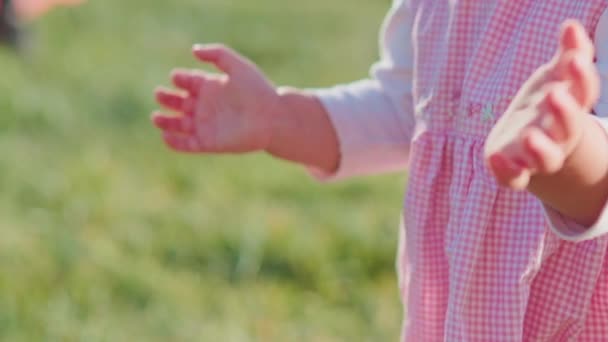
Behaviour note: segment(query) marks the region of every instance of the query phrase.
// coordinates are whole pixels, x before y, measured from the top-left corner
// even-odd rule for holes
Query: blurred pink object
[[[21,18],[25,20],[31,20],[37,18],[46,13],[50,10],[57,6],[73,6],[81,4],[87,0],[14,0],[14,7],[17,15]]]

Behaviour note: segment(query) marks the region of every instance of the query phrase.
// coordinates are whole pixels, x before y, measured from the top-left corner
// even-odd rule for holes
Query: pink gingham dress
[[[385,171],[398,169],[408,154],[410,170],[398,264],[403,302],[406,308],[403,339],[409,341],[608,341],[608,271],[606,235],[579,242],[565,241],[550,226],[543,204],[528,193],[511,191],[498,186],[485,168],[482,153],[485,138],[518,89],[536,68],[551,59],[556,49],[560,23],[569,18],[576,18],[593,34],[600,18],[608,6],[608,0],[395,0],[390,18],[385,24],[385,41],[394,51],[384,51],[383,60],[374,68],[374,79],[318,92],[337,130],[343,156],[341,168],[334,177],[341,177],[340,172],[364,173],[370,164],[379,163]],[[413,74],[393,56],[407,54],[408,46],[401,48],[396,41],[412,44]],[[409,16],[411,37],[391,27],[400,17]],[[399,79],[409,77],[414,81],[411,88],[401,85]],[[382,117],[381,124],[366,119],[374,115]]]
[[[524,192],[515,192],[498,187],[485,168],[482,153],[485,137],[519,88],[536,68],[550,59],[555,52],[559,26],[567,18],[578,18],[591,33],[608,3],[604,0],[578,1],[549,0],[497,1],[414,1],[410,3],[416,16],[414,30],[416,70],[414,98],[420,123],[424,126],[414,140],[411,152],[411,173],[405,207],[406,245],[401,264],[410,281],[402,290],[408,309],[405,336],[408,341],[608,341],[608,265],[605,261],[608,239],[604,237],[578,243],[563,241],[550,231],[544,211],[537,199]]]

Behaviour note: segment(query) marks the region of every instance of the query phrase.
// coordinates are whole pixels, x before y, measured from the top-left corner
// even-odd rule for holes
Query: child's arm
[[[489,135],[486,145],[487,162],[500,184],[517,189],[526,188],[538,197],[546,206],[579,224],[575,232],[560,232],[575,238],[589,238],[608,231],[608,227],[586,229],[597,221],[608,199],[608,135],[597,119],[589,114],[599,95],[599,77],[593,61],[594,53],[593,45],[581,26],[574,22],[567,22],[562,30],[559,50],[552,61],[538,70],[522,88],[506,112]]]
[[[409,44],[411,20],[406,1],[396,0],[384,24],[382,60],[373,67],[373,78],[333,88],[310,91],[287,88],[276,89],[257,68],[254,64],[228,48],[218,45],[197,46],[194,51],[197,59],[215,64],[224,74],[216,75],[194,70],[178,70],[173,73],[173,84],[184,92],[160,88],[157,92],[157,100],[163,106],[178,113],[174,116],[156,112],[152,120],[163,132],[166,143],[178,151],[210,153],[240,153],[264,150],[277,157],[309,166],[323,177],[341,177],[359,174],[388,171],[403,167],[407,159],[407,153],[414,126],[411,102],[411,48]]]
[[[178,151],[196,153],[243,153],[265,150],[279,157],[330,171],[336,168],[338,157],[337,142],[333,128],[323,107],[315,97],[302,92],[293,92],[281,95],[254,64],[225,46],[213,44],[194,47],[194,54],[199,60],[214,64],[223,74],[212,74],[197,70],[175,70],[172,74],[172,82],[182,93],[160,87],[156,92],[157,101],[164,107],[177,113],[177,115],[168,115],[158,112],[153,115],[153,123],[163,131],[163,137],[168,146]]]

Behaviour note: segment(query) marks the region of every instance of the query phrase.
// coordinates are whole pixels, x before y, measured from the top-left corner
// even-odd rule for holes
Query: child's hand
[[[199,70],[175,70],[172,74],[173,83],[181,92],[163,88],[156,89],[156,97],[159,104],[176,113],[171,115],[158,112],[153,114],[152,122],[163,131],[163,138],[167,145],[180,152],[233,153],[247,152],[265,149],[270,143],[273,111],[278,101],[278,96],[274,87],[256,67],[255,65],[230,49],[220,45],[197,46],[193,48],[194,54],[199,60],[214,64],[223,74],[212,74]]]
[[[87,0],[14,0],[13,5],[15,9],[18,16],[23,19],[28,20],[32,20],[37,18],[44,14],[50,10],[57,6],[72,6],[79,5],[85,2]]]
[[[591,118],[587,116],[599,95],[599,77],[593,61],[594,51],[592,43],[581,25],[573,21],[566,21],[560,35],[560,46],[554,58],[547,64],[538,69],[523,86],[504,114],[492,130],[486,141],[485,152],[486,162],[500,184],[516,189],[524,189],[529,185],[530,179],[534,174],[552,174],[558,172],[579,142],[581,135]]]

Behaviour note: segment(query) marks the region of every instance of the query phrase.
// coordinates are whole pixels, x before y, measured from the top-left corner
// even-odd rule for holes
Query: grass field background
[[[401,312],[393,265],[405,177],[398,175],[351,180],[335,184],[320,184],[310,179],[302,169],[258,154],[239,157],[181,156],[168,151],[149,122],[149,114],[155,107],[151,91],[158,84],[167,84],[169,71],[175,66],[198,67],[189,52],[194,42],[225,42],[253,59],[276,83],[308,87],[325,86],[364,77],[377,55],[377,31],[390,0],[331,1],[233,0],[92,0],[82,7],[58,10],[29,25],[29,47],[24,57],[2,49],[0,56],[0,341],[389,341],[398,339]]]

